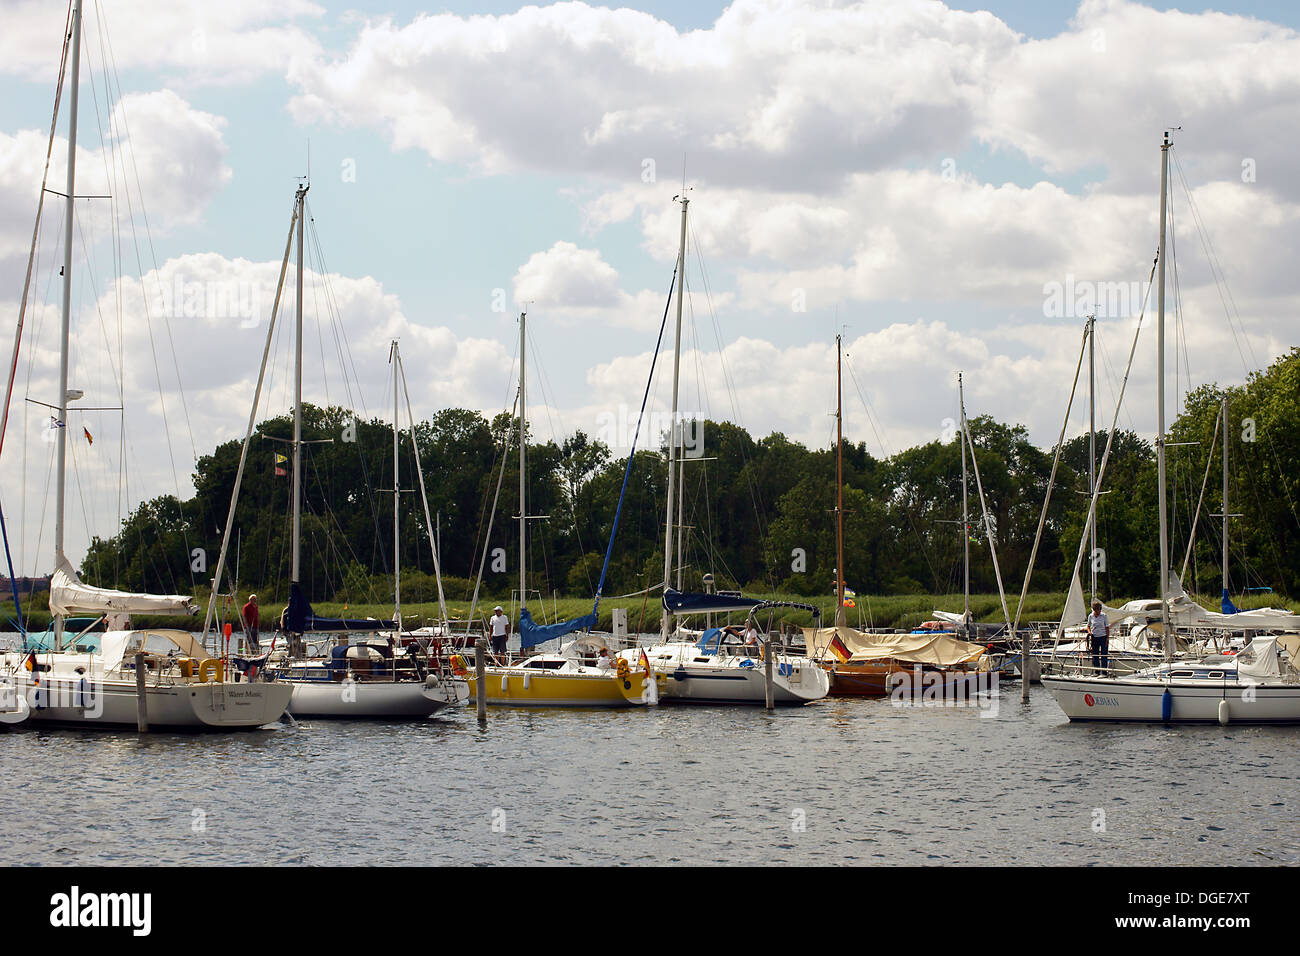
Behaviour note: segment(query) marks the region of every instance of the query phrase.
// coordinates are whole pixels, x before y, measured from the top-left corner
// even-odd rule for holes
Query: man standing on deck
[[[258,600],[256,594],[250,594],[248,601],[241,610],[241,617],[246,638],[251,652],[255,654],[260,652],[259,633],[259,613]]]
[[[493,615],[489,621],[489,631],[491,639],[491,647],[494,655],[505,656],[510,628],[510,619],[505,615],[502,606],[495,606]]]
[[[1109,668],[1108,644],[1109,636],[1109,623],[1102,604],[1099,600],[1094,599],[1092,606],[1092,612],[1087,619],[1092,665],[1096,673],[1101,674],[1107,672]]]

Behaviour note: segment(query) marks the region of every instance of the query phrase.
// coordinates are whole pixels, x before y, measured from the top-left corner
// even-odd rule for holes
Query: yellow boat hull
[[[522,668],[489,667],[486,671],[485,686],[487,703],[494,706],[547,707],[617,707],[644,706],[645,673],[633,673],[623,680],[615,674],[558,674]],[[469,698],[471,703],[477,700],[477,679],[472,669],[465,678],[469,686]]]

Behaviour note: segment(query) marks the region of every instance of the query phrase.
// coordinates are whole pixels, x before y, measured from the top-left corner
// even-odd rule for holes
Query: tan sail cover
[[[861,632],[845,626],[830,628],[803,628],[810,658],[828,660],[838,660],[828,649],[833,637],[838,636],[851,654],[850,663],[890,659],[937,666],[951,666],[976,660],[987,651],[983,645],[963,641],[944,633],[873,634]]]
[[[51,578],[49,605],[50,612],[57,615],[118,612],[146,614],[194,614],[197,609],[188,595],[160,595],[126,592],[89,586],[82,582],[73,567],[65,559],[60,562]]]

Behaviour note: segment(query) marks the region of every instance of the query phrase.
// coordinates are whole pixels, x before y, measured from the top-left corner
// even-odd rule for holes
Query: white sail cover
[[[51,578],[49,604],[50,612],[57,615],[84,614],[100,614],[114,612],[148,614],[194,614],[197,610],[190,597],[181,595],[160,595],[126,592],[89,586],[82,582],[70,564],[63,558]]]

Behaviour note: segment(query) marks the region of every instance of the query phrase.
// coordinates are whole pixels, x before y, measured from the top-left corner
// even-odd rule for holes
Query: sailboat
[[[590,631],[597,623],[596,610],[582,617],[549,625],[536,625],[527,606],[527,578],[526,365],[526,312],[520,312],[519,443],[519,576],[521,650],[526,651],[553,640],[561,641],[557,651],[532,654],[516,664],[498,663],[486,666],[482,691],[487,704],[499,706],[541,707],[614,707],[641,706],[656,699],[655,680],[644,667],[639,670],[625,660],[609,658],[617,649],[610,638]],[[453,672],[467,683],[471,698],[479,694],[478,676],[461,655],[452,655]],[[563,638],[579,630],[588,631],[566,643]],[[605,663],[601,661],[601,649],[607,651]]]
[[[748,645],[737,629],[709,628],[701,633],[673,628],[679,617],[740,611],[750,615],[747,630],[757,631],[755,614],[767,608],[793,607],[821,615],[816,607],[707,593],[687,592],[682,589],[682,498],[678,483],[681,431],[678,414],[687,223],[689,199],[684,192],[673,199],[681,202],[680,240],[676,274],[676,321],[671,415],[668,448],[668,483],[665,519],[662,611],[660,641],[648,647],[622,650],[618,657],[630,666],[636,661],[651,668],[663,703],[681,702],[737,704],[764,704],[769,696],[764,657],[773,655],[772,695],[774,703],[801,704],[825,698],[830,683],[824,672],[806,657],[782,651],[764,634]],[[676,586],[672,580],[674,545],[678,556]]]
[[[68,635],[67,620],[74,614],[93,614],[96,620],[133,614],[194,614],[197,609],[188,596],[133,593],[90,586],[81,581],[64,548],[68,405],[84,394],[68,386],[78,99],[82,13],[81,0],[73,0],[70,18],[70,85],[58,406],[56,460],[55,570],[51,578],[49,606],[54,618],[53,634],[43,646],[4,654],[1,669],[5,678],[0,690],[0,721],[7,723],[53,723],[95,727],[132,726],[142,729],[220,730],[258,727],[281,718],[289,699],[289,687],[266,683],[252,684],[227,681],[222,662],[209,655],[203,644],[183,630],[143,628]]]
[[[1165,297],[1168,166],[1171,141],[1166,130],[1161,145],[1161,178],[1157,300],[1157,431],[1156,438],[1159,535],[1159,610],[1164,662],[1126,676],[1045,676],[1041,679],[1070,721],[1213,723],[1300,723],[1300,633],[1255,637],[1241,652],[1231,655],[1214,654],[1197,660],[1174,660],[1175,642],[1180,615],[1192,623],[1211,624],[1239,615],[1215,615],[1188,601],[1170,566],[1168,537],[1165,412]],[[1299,615],[1258,615],[1272,627],[1292,627],[1300,623]],[[1092,523],[1098,491],[1094,488],[1088,523]],[[1077,573],[1070,596],[1073,601],[1078,587]]]
[[[302,488],[302,364],[305,197],[310,186],[303,184],[296,189],[290,228],[258,380],[232,494],[204,630],[208,634],[224,570],[249,446],[253,433],[292,242],[297,246],[294,383],[294,426],[292,444],[292,510],[290,596],[279,630],[288,638],[290,652],[275,659],[271,650],[254,661],[261,673],[292,692],[287,711],[294,716],[364,719],[426,717],[462,698],[452,678],[434,671],[416,644],[403,645],[393,638],[350,645],[346,639],[323,657],[313,658],[303,653],[305,635],[347,635],[358,632],[376,634],[383,628],[400,629],[400,565],[395,565],[395,623],[369,619],[335,619],[316,616],[300,584]],[[394,487],[398,489],[398,369],[394,370]],[[394,541],[399,544],[399,509],[394,509]]]
[[[985,646],[960,640],[950,628],[959,626],[964,636],[970,627],[969,581],[969,531],[966,494],[966,424],[962,405],[963,535],[966,558],[965,604],[961,616],[936,613],[941,619],[929,627],[924,625],[911,634],[872,634],[845,626],[845,582],[843,548],[842,342],[836,335],[837,369],[836,540],[837,544],[836,611],[834,627],[822,629],[817,627],[804,629],[805,644],[829,675],[830,696],[882,697],[904,692],[909,697],[940,690],[946,699],[979,687],[989,668]]]

